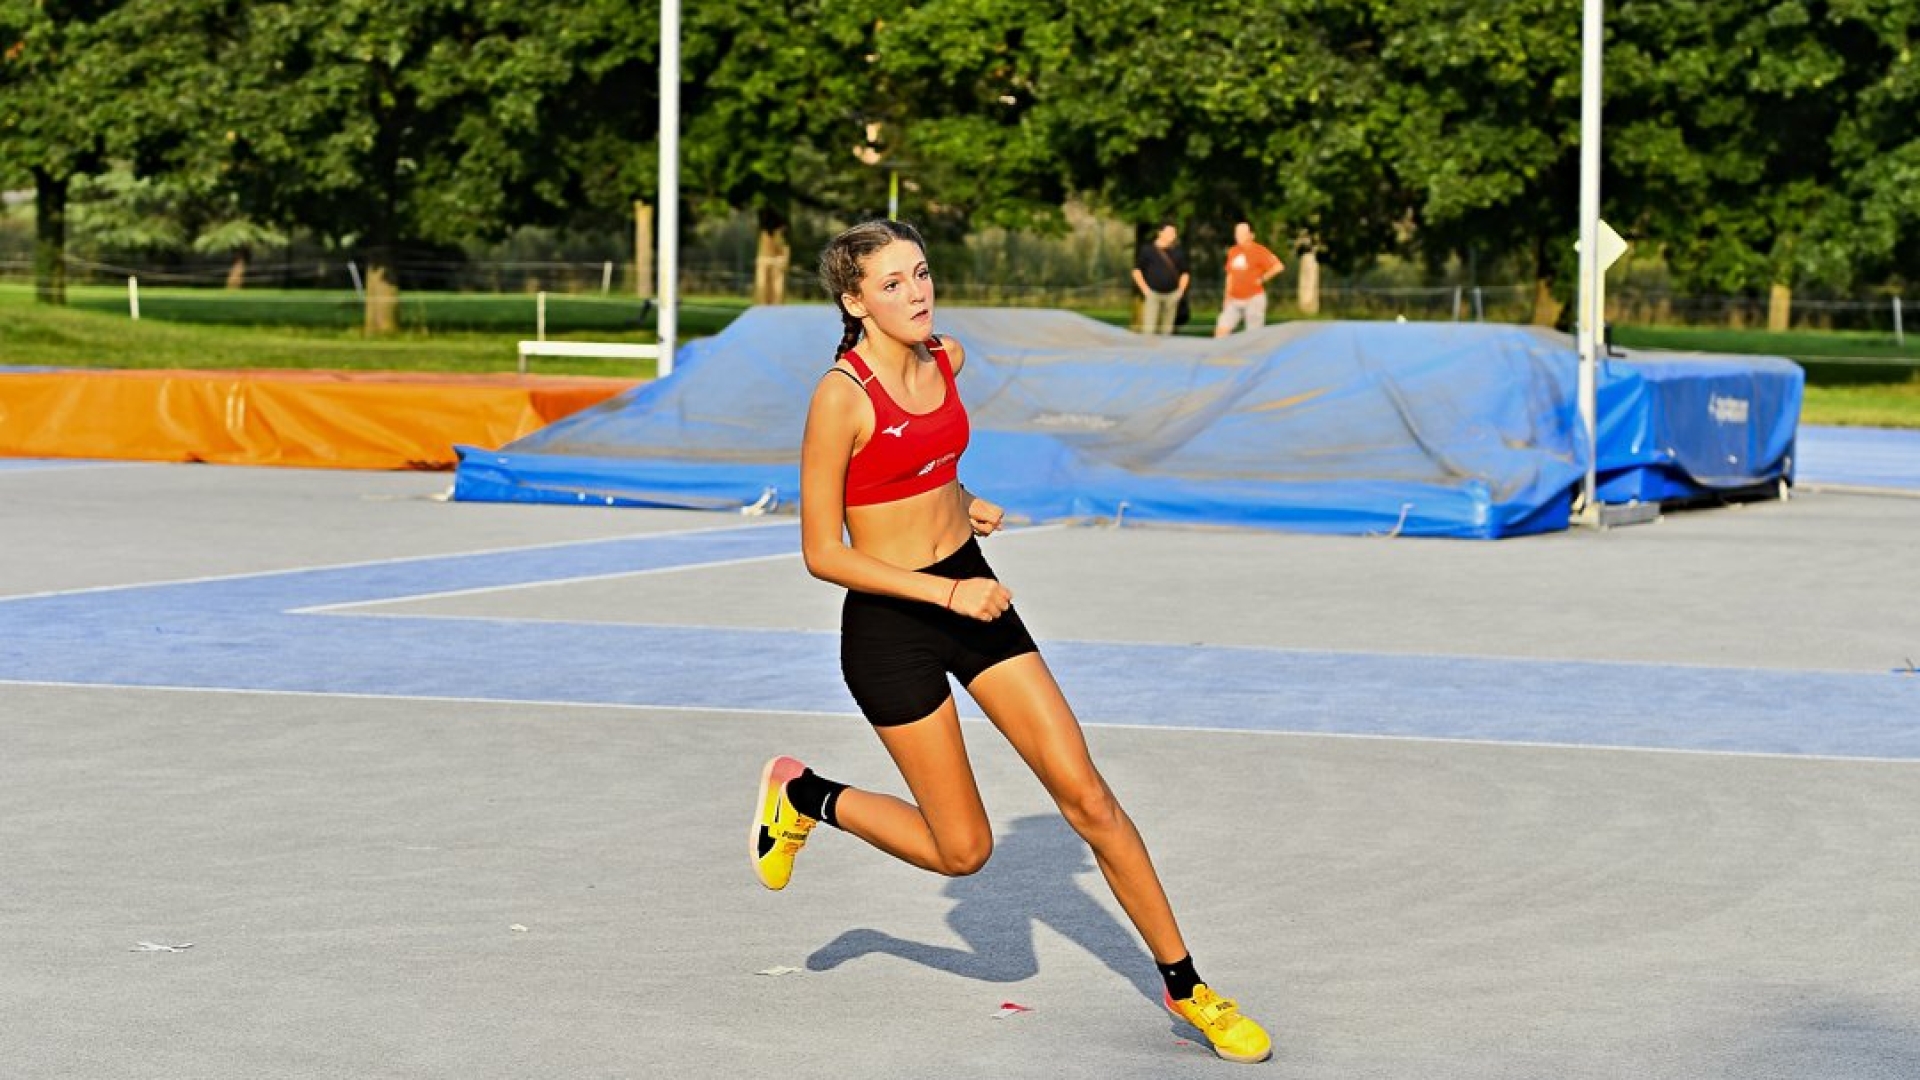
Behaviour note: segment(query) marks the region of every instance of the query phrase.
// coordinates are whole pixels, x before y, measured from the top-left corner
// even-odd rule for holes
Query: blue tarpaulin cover
[[[1577,362],[1571,338],[1548,330],[1495,324],[1300,322],[1214,339],[1144,336],[1065,311],[941,308],[939,329],[963,342],[968,360],[958,382],[973,423],[973,444],[961,464],[962,480],[1021,520],[1120,518],[1130,522],[1272,527],[1299,531],[1491,538],[1564,528],[1589,458],[1576,404]],[[459,447],[456,499],[722,508],[797,502],[798,450],[812,388],[830,364],[840,322],[829,306],[751,308],[722,333],[679,348],[673,374],[559,421],[498,450]],[[1620,491],[1659,491],[1657,498],[1749,487],[1789,474],[1802,372],[1789,361],[1667,356],[1651,362],[1610,360],[1600,366],[1600,473]]]
[[[1602,503],[1665,502],[1763,486],[1772,481],[1793,479],[1795,448],[1804,383],[1804,371],[1789,359],[1658,353],[1603,361],[1596,382],[1597,493]]]

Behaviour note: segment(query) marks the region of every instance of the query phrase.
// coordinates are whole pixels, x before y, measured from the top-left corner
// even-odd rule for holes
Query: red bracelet
[[[959,583],[960,579],[955,579],[947,597],[944,607],[951,612],[951,605]]]

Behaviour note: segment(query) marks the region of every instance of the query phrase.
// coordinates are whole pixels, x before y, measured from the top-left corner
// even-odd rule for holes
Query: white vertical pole
[[[1597,429],[1596,404],[1596,360],[1600,318],[1598,280],[1600,269],[1599,218],[1601,145],[1602,35],[1602,0],[1584,0],[1582,43],[1582,96],[1580,145],[1579,288],[1577,301],[1578,413],[1587,436],[1589,453],[1579,508],[1586,514],[1597,515],[1596,488]]]
[[[1896,294],[1892,299],[1893,321],[1897,346],[1904,346],[1904,337],[1902,305],[1902,298]]]
[[[536,297],[536,340],[546,341],[546,309],[547,293],[539,290]]]
[[[678,271],[677,266],[680,57],[680,0],[662,0],[661,9],[659,72],[659,149],[657,260],[658,287],[657,328],[660,352],[657,371],[661,378],[671,375],[677,332]]]
[[[613,264],[611,260],[603,262],[602,296],[607,295],[610,291],[611,282],[613,270]]]
[[[140,315],[137,276],[128,276],[128,283],[130,315],[132,321],[139,321]]]

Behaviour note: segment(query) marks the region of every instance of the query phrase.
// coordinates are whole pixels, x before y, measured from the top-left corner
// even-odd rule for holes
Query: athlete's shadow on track
[[[1081,888],[1075,877],[1096,871],[1088,847],[1059,816],[1037,815],[1016,820],[1009,831],[997,838],[993,856],[980,874],[954,879],[943,892],[957,901],[947,921],[968,947],[956,948],[905,940],[871,928],[849,930],[808,957],[807,969],[822,972],[868,954],[886,954],[983,982],[1014,983],[1034,976],[1039,967],[1034,938],[1034,923],[1046,925],[1094,955],[1158,1006],[1163,992],[1154,964],[1131,930]]]

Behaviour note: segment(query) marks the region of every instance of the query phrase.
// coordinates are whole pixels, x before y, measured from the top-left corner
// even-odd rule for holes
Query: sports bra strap
[[[849,348],[843,355],[855,372],[857,380],[863,387],[875,377],[871,369],[859,355],[856,349]],[[928,340],[928,352],[935,359],[943,373],[951,380],[952,374],[945,346],[939,335],[933,335]]]
[[[859,355],[857,350],[849,348],[843,355],[853,369],[857,380],[863,387],[875,377],[871,369]]]

